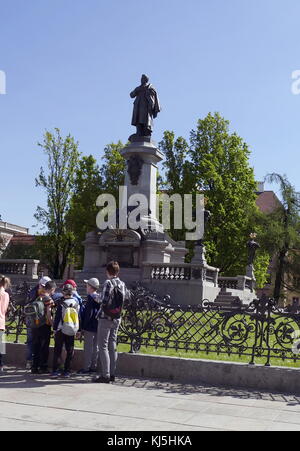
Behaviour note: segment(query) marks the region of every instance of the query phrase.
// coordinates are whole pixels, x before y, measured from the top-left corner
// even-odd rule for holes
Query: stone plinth
[[[99,250],[99,236],[98,232],[94,231],[86,234],[86,240],[82,243],[85,248],[84,263],[84,267],[82,271],[87,272],[97,271],[101,265],[101,258]]]
[[[138,194],[142,194],[146,196],[151,214],[152,218],[156,218],[156,213],[157,203],[156,199],[157,193],[157,164],[163,160],[163,154],[155,145],[152,141],[148,142],[140,140],[142,142],[133,142],[120,151],[121,154],[125,159],[127,163],[127,169],[125,177],[125,185],[127,188],[127,200],[131,195]],[[125,200],[123,198],[123,206]]]

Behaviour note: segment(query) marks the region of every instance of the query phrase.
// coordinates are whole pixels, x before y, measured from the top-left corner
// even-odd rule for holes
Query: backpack
[[[112,319],[120,319],[122,311],[125,298],[124,294],[121,288],[118,284],[114,284],[112,280],[111,281],[113,285],[114,285],[108,301],[104,306],[103,304],[103,310],[104,314],[108,316]]]
[[[40,299],[42,298],[37,298],[36,300],[25,306],[24,310],[26,326],[29,328],[36,329],[41,327],[46,324],[47,324],[46,314],[45,313],[45,307],[44,302]]]
[[[79,315],[77,310],[74,306],[70,306],[64,303],[62,303],[62,330],[61,328],[62,333],[68,336],[75,336],[79,330]]]

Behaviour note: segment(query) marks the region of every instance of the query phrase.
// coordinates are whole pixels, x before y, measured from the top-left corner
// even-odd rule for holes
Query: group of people
[[[120,268],[118,262],[113,261],[107,264],[106,270],[107,278],[100,291],[100,281],[96,278],[85,280],[87,297],[84,301],[77,292],[77,283],[73,280],[66,280],[59,293],[55,282],[48,277],[42,277],[38,285],[30,291],[24,310],[27,332],[27,367],[34,375],[51,373],[52,378],[70,377],[72,360],[74,355],[75,339],[84,339],[84,367],[78,372],[82,375],[89,375],[96,374],[92,381],[98,383],[110,383],[115,381],[117,357],[117,334],[120,326],[123,306],[127,293],[126,285],[119,277]],[[9,296],[7,292],[10,287],[10,280],[4,276],[0,276],[0,331],[5,331],[5,317],[9,304]],[[54,346],[52,368],[49,372],[49,353],[52,330],[54,335]],[[3,371],[2,355],[0,352],[0,371]]]

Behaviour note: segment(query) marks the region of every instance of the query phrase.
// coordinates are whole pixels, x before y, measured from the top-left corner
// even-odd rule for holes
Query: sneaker
[[[4,367],[2,366],[0,366],[0,373],[3,373],[4,371]]]
[[[27,370],[31,370],[32,368],[32,361],[28,360],[26,363],[25,368]]]
[[[110,382],[110,378],[99,377],[94,379],[93,378],[93,383],[97,383],[110,384],[111,380]]]
[[[40,374],[40,372],[38,368],[32,368],[31,370],[31,374],[36,375]]]
[[[39,370],[39,374],[44,375],[49,374],[50,372],[48,368],[42,368]]]
[[[65,371],[64,373],[63,371],[62,377],[65,378],[70,378],[71,377],[71,373],[67,371]]]
[[[115,382],[115,376],[110,376],[110,382]]]
[[[61,372],[59,371],[53,371],[51,374],[51,378],[56,379],[54,378],[59,378],[61,376]]]

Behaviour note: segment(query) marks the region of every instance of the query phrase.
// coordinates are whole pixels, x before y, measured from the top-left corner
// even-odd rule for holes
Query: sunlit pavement
[[[263,430],[267,431],[284,430],[300,430],[300,399],[292,395],[271,394],[244,390],[188,385],[139,379],[119,378],[115,384],[109,385],[92,384],[91,379],[75,375],[65,380],[53,380],[48,376],[33,376],[24,370],[9,368],[0,378],[0,430],[88,430],[119,431],[151,431],[238,430]]]

